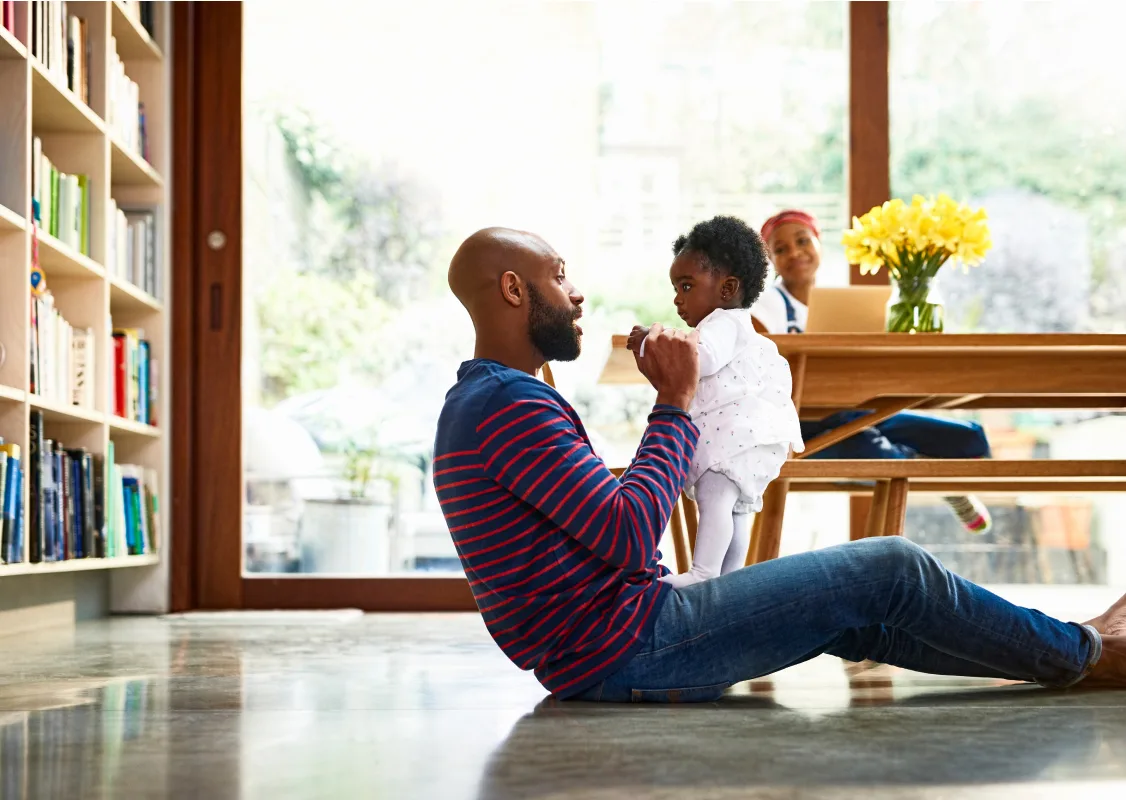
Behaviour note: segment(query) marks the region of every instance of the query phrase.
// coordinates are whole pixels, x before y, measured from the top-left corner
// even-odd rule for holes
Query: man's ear
[[[527,291],[523,279],[511,270],[502,274],[500,278],[500,285],[502,296],[507,303],[514,307],[519,307],[523,305],[527,296]]]

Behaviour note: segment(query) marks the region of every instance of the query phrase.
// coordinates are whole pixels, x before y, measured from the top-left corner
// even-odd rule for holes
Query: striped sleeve
[[[610,566],[637,572],[650,566],[676,500],[682,488],[696,446],[698,431],[683,411],[661,406],[655,408],[630,471],[619,481],[593,452],[572,416],[554,393],[537,381],[511,383],[497,390],[486,408],[484,421],[477,427],[484,472],[524,502],[536,508],[569,535]]]

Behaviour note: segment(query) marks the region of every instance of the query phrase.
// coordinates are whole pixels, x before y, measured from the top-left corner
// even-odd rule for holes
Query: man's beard
[[[529,333],[533,344],[546,360],[567,362],[576,360],[581,353],[581,338],[574,324],[578,312],[573,307],[557,308],[550,306],[534,286],[527,284],[530,309],[529,320]]]

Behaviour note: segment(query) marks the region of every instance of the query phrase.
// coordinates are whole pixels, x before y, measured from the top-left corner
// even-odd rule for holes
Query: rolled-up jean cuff
[[[1103,646],[1101,634],[1091,625],[1081,624],[1079,626],[1087,636],[1091,645],[1090,654],[1083,668],[1077,676],[1069,682],[1062,684],[1054,683],[1050,684],[1046,683],[1040,684],[1052,688],[1068,688],[1074,686],[1084,679],[1098,662],[1102,654]]]

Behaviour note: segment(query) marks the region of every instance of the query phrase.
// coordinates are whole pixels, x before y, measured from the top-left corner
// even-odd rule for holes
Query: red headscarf
[[[821,239],[821,233],[816,217],[804,211],[793,209],[784,210],[767,220],[762,226],[761,235],[764,242],[768,243],[772,234],[783,224],[794,223],[800,224],[810,229],[817,238]]]

